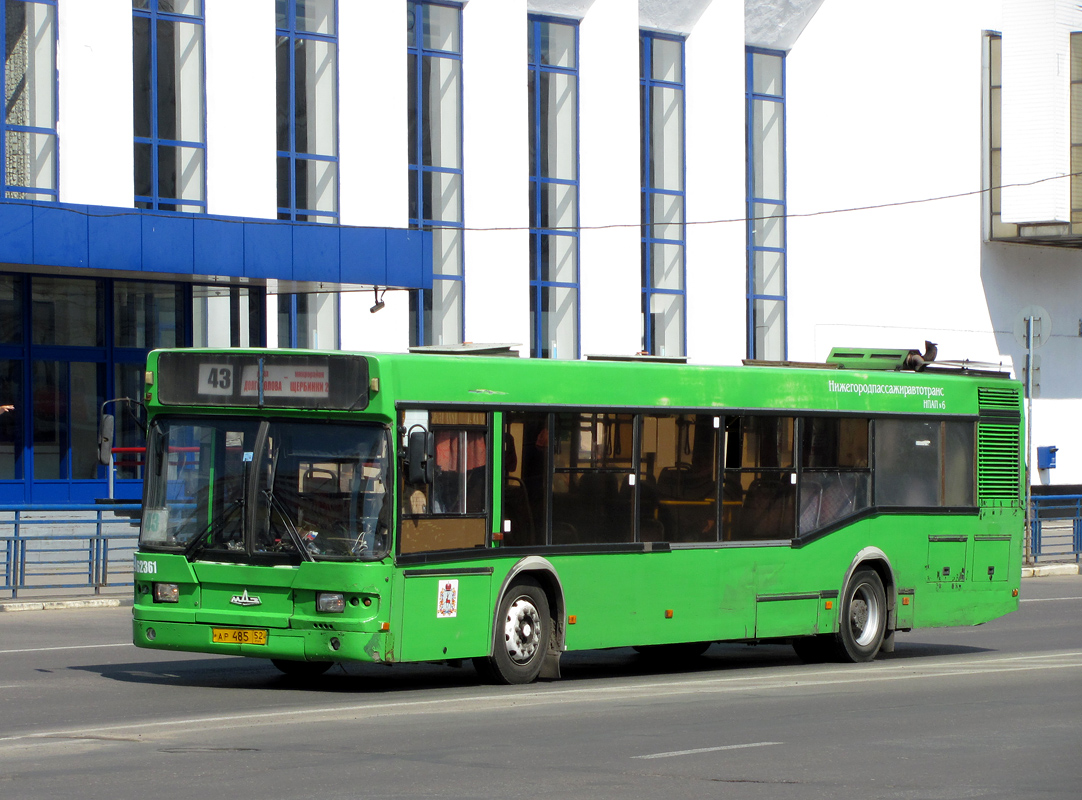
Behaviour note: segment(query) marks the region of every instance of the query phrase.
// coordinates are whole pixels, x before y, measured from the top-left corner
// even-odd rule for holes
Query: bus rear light
[[[343,593],[337,592],[319,592],[316,596],[316,603],[317,611],[325,613],[340,613],[344,612],[345,606],[345,598]]]
[[[179,600],[179,588],[178,584],[172,583],[154,583],[153,587],[154,601],[158,603],[177,603]]]

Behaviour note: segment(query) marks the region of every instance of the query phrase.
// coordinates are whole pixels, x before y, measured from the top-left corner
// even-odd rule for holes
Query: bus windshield
[[[299,422],[273,419],[169,418],[159,418],[149,432],[143,520],[139,545],[150,550],[183,551],[189,556],[233,561],[368,560],[383,558],[389,549],[390,504],[388,500],[390,440],[387,429],[379,425]]]

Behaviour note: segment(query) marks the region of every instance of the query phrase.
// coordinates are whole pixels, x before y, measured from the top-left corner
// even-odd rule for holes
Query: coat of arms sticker
[[[452,580],[444,579],[439,581],[438,587],[437,618],[449,618],[457,616],[458,593],[458,579]]]

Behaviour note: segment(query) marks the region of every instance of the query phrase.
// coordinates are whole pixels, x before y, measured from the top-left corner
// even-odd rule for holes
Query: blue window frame
[[[452,3],[410,2],[407,7],[407,33],[409,144],[409,214],[411,226],[433,231],[433,289],[411,292],[411,344],[451,344],[464,340],[464,228],[462,146],[462,34],[461,5]]]
[[[328,223],[337,222],[339,212],[338,159],[337,0],[276,0],[277,205],[279,219]]]
[[[5,23],[0,31],[5,57],[2,68],[5,90],[5,112],[0,121],[0,149],[4,166],[3,195],[5,199],[58,200],[57,113],[57,71],[56,66],[57,10],[56,0],[1,0]]]
[[[529,150],[530,168],[530,269],[531,353],[533,357],[574,359],[579,357],[579,241],[578,26],[575,21],[530,15],[528,19]]]
[[[642,187],[642,280],[643,350],[649,354],[663,356],[683,356],[686,352],[685,126],[684,79],[684,41],[679,38],[643,32],[640,39],[640,56]]]
[[[133,95],[135,204],[137,208],[206,213],[206,186],[204,22],[202,0],[133,0],[133,71],[135,83]]]
[[[785,58],[782,52],[749,48],[746,53],[747,196],[747,354],[750,359],[783,360],[787,358],[787,319],[785,158]]]

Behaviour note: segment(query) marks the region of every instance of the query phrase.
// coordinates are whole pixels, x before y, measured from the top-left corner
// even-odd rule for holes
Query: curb
[[[1068,575],[1080,575],[1079,564],[1050,564],[1048,565],[1040,565],[1022,568],[1021,573],[1022,578]]]
[[[118,598],[93,598],[87,599],[36,601],[18,601],[0,602],[0,613],[7,612],[77,609],[98,608],[115,608],[124,605],[131,605],[130,601],[126,602]]]

